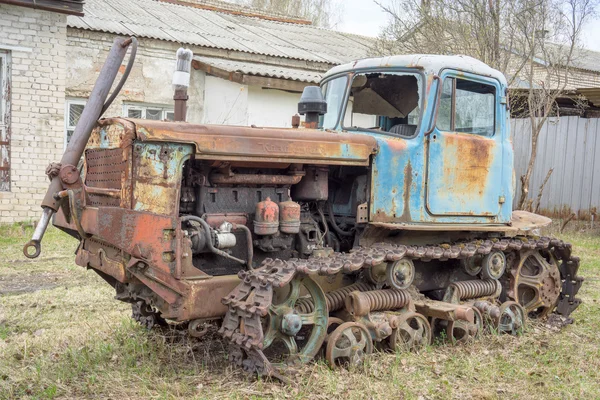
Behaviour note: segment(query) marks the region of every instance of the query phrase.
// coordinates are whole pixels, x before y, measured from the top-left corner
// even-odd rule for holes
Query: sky
[[[377,36],[381,29],[387,22],[387,16],[373,0],[343,0],[343,14],[341,23],[335,29],[351,33],[368,36]],[[591,50],[600,51],[600,18],[588,21],[583,34],[583,46]],[[384,4],[386,0],[381,0]]]

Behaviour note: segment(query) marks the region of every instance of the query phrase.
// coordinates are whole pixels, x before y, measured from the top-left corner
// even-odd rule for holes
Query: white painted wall
[[[265,89],[258,87],[243,85],[212,76],[206,76],[204,92],[204,114],[203,123],[245,126],[253,125],[265,127],[291,127],[292,116],[297,113],[297,105],[300,98],[300,93],[291,93],[279,90]]]
[[[203,124],[235,125],[242,126],[248,125],[248,86],[242,85],[219,78],[207,75],[205,79],[204,96],[204,111]]]
[[[297,114],[298,108],[298,102],[301,96],[301,93],[292,93],[279,90],[267,89],[263,89],[259,87],[250,87],[248,99],[248,124],[265,127],[281,127],[290,128],[293,115]]]

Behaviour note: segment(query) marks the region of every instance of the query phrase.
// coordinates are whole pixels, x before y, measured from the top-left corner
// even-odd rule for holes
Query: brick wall
[[[41,212],[40,204],[49,183],[44,171],[50,160],[60,161],[63,148],[65,83],[66,67],[66,15],[9,5],[0,4],[0,50],[8,51],[10,62],[11,73],[9,77],[11,90],[10,102],[11,158],[11,183],[10,192],[0,192],[0,222],[11,222],[37,219]]]

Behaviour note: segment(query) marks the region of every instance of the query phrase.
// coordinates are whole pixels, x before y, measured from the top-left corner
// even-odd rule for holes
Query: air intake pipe
[[[51,164],[47,171],[51,182],[42,204],[43,211],[42,216],[36,227],[32,238],[23,248],[24,255],[29,258],[37,258],[41,252],[41,241],[52,216],[59,208],[61,199],[56,194],[64,189],[58,173],[63,166],[76,166],[81,158],[92,131],[97,121],[115,99],[126,81],[133,66],[137,49],[137,40],[134,36],[130,38],[116,38],[98,77],[68,145],[59,164]],[[129,47],[133,45],[127,67],[120,81],[107,101],[108,95]]]

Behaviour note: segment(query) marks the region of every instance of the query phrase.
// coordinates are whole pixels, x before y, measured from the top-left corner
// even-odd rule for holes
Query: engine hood
[[[377,142],[373,137],[358,133],[348,133],[302,129],[285,129],[193,124],[182,122],[170,122],[134,119],[111,118],[100,120],[92,137],[101,140],[106,136],[108,141],[114,141],[107,136],[135,139],[148,142],[167,142],[191,144],[195,146],[195,159],[253,162],[289,163],[340,165],[369,165],[370,156],[377,151]]]

